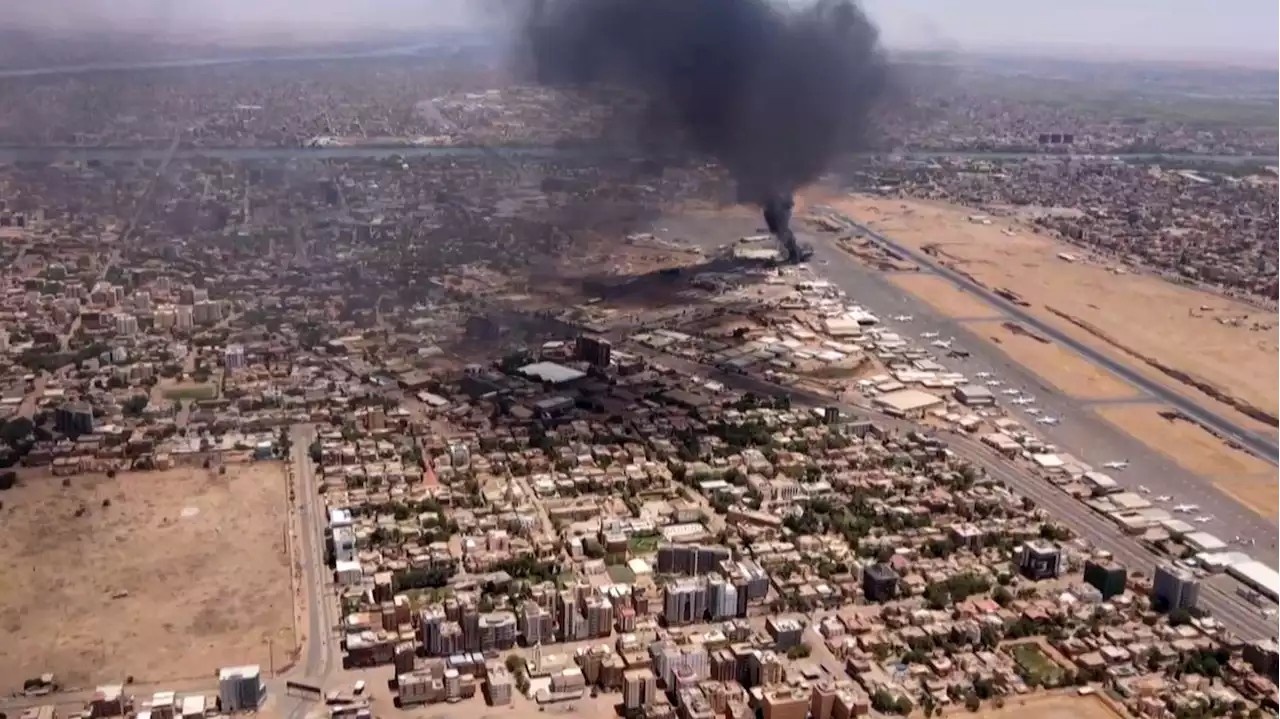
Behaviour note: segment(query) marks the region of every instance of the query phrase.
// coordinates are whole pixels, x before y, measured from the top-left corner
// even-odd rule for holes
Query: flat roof
[[[552,362],[540,362],[524,366],[518,370],[521,374],[535,378],[539,380],[556,384],[568,382],[583,378],[586,374],[576,369]]]
[[[903,389],[886,393],[876,398],[877,402],[902,412],[906,412],[934,407],[944,403],[942,398],[924,391],[913,389]]]

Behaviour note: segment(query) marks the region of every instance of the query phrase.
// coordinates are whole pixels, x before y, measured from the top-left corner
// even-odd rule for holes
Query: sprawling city
[[[741,199],[741,177],[712,157],[654,158],[619,137],[613,112],[593,97],[522,78],[490,43],[446,35],[379,47],[233,49],[134,42],[58,43],[15,31],[0,57],[0,719],[187,719],[252,714],[278,719],[377,719],[559,715],[667,719],[932,716],[1195,719],[1277,716],[1278,639],[1278,130],[1276,69],[1026,58],[896,53],[893,119],[796,190],[781,219]]]

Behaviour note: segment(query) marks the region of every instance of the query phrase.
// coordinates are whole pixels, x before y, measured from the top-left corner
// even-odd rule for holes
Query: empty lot
[[[289,570],[285,540],[286,489],[282,466],[277,463],[228,465],[225,474],[199,469],[77,476],[65,486],[60,478],[31,479],[0,496],[5,506],[0,512],[0,623],[8,650],[0,653],[0,691],[20,687],[24,678],[52,671],[65,686],[78,687],[133,677],[139,682],[209,676],[220,666],[256,663],[268,671],[272,649],[277,667],[287,662],[295,649]]]
[[[1047,696],[1041,695],[1023,699],[1009,698],[1005,707],[998,709],[985,707],[974,715],[983,719],[1012,719],[1029,714],[1041,719],[1117,719],[1123,715],[1110,708],[1104,701],[1096,697],[1080,697],[1059,694]]]

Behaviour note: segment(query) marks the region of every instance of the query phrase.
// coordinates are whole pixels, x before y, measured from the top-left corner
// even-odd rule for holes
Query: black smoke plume
[[[640,115],[641,137],[665,137],[667,144],[716,159],[735,179],[739,201],[757,204],[765,211],[766,222],[795,261],[800,253],[789,227],[793,193],[821,176],[836,155],[864,147],[870,113],[886,86],[887,66],[874,26],[851,0],[819,0],[795,11],[766,0],[537,0],[527,34],[536,80],[544,85],[589,91],[602,85],[641,94],[647,106]]]

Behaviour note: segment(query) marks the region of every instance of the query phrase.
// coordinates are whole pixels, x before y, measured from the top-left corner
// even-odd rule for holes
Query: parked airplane
[[[1041,414],[1039,413],[1042,411],[1034,407],[1024,408],[1024,412],[1033,416]]]
[[[1021,394],[1021,390],[1014,388],[1009,388],[1002,390],[1002,394],[1006,396],[1017,396]]]
[[[1057,418],[1049,416],[1042,416],[1036,420],[1038,424],[1052,425],[1056,425],[1061,421]]]
[[[1126,469],[1129,464],[1129,460],[1125,459],[1126,460],[1112,461],[1108,461],[1103,464],[1104,468],[1113,469]]]
[[[1193,521],[1203,524],[1211,521],[1215,518],[1211,515],[1206,515],[1197,517]]]
[[[940,348],[946,349],[950,349],[951,345],[954,340],[949,339],[945,340],[938,339],[931,342],[931,345]]]
[[[1147,486],[1143,485],[1139,485],[1138,489],[1141,493],[1146,494],[1150,494],[1150,490]]]
[[[1155,498],[1157,502],[1166,502],[1171,501],[1172,497],[1168,495],[1160,495]]]
[[[983,371],[975,373],[975,377],[981,379],[986,379],[991,377],[993,373]]]
[[[898,322],[909,322],[914,319],[912,315],[897,315],[892,318]]]
[[[1027,405],[1034,404],[1035,400],[1034,396],[1023,396],[1013,400],[1012,403],[1018,405]]]
[[[939,336],[939,332],[922,332],[920,336],[925,339],[930,339],[935,338]]]
[[[1181,513],[1192,513],[1198,511],[1200,505],[1192,504],[1182,504],[1174,506],[1173,511]]]

